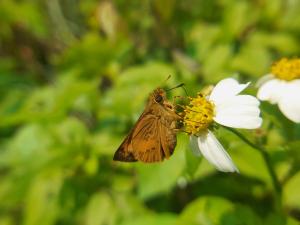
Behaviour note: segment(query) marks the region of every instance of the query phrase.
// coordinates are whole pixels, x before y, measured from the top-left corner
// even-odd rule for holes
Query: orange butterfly
[[[145,109],[133,128],[117,150],[113,159],[117,161],[131,162],[138,161],[149,163],[162,161],[165,158],[169,158],[173,153],[177,142],[176,137],[177,130],[176,127],[177,122],[182,118],[176,114],[174,105],[166,99],[166,93],[162,88],[158,88],[150,94]]]

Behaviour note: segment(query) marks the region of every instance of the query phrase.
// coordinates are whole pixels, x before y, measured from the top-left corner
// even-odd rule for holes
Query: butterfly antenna
[[[166,90],[166,92],[167,92],[180,87],[183,88],[184,91],[187,96],[188,96],[187,90],[186,90],[184,86],[186,84],[182,83],[172,88]]]
[[[171,77],[171,75],[168,75],[168,76],[163,82],[164,85]]]
[[[183,86],[181,86],[183,89],[187,97],[188,96],[189,96],[187,91],[185,87]]]
[[[184,86],[184,83],[182,83],[176,86],[166,90],[167,92],[180,87]]]

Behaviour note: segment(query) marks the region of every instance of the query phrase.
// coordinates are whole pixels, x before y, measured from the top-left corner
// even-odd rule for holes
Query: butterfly
[[[177,125],[181,118],[175,111],[175,106],[167,100],[165,91],[161,88],[156,88],[149,96],[148,101],[144,110],[133,128],[117,150],[114,155],[113,160],[117,161],[132,162],[139,161],[149,163],[163,161],[165,157],[168,159],[173,153],[177,143],[176,134],[178,130]]]

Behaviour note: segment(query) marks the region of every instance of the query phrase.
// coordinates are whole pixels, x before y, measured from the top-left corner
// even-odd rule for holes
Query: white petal
[[[259,115],[260,113],[259,105],[259,101],[255,97],[248,95],[239,95],[233,97],[229,99],[225,99],[222,103],[215,106],[215,115],[214,120],[218,123],[225,126],[236,128],[251,129],[255,129],[261,126],[262,120]]]
[[[283,114],[289,119],[293,121],[293,122],[300,123],[300,79],[289,82],[287,84],[285,92],[284,91],[283,96],[279,102],[278,105]]]
[[[284,91],[286,88],[286,84],[287,82],[277,79],[273,79],[264,83],[259,89],[257,95],[258,99],[265,101],[269,101],[270,103],[275,104],[279,102],[282,97],[282,94],[286,91]]]
[[[198,146],[198,142],[197,138],[198,139],[197,137],[192,135],[191,137],[190,135],[190,148],[192,152],[195,156],[201,156],[201,152]]]
[[[286,100],[279,102],[279,107],[281,111],[287,118],[296,123],[300,123],[300,109],[299,102],[297,103],[298,105],[291,104],[290,101],[284,101]]]
[[[273,78],[274,80],[274,75],[272,74],[267,74],[265,75],[258,80],[255,86],[258,88],[264,84],[268,81],[272,80]]]
[[[237,108],[237,106],[247,106],[258,107],[260,104],[259,100],[255,97],[250,95],[237,95],[239,96],[234,96],[230,98],[226,99],[225,99],[221,102],[216,102],[218,103],[213,102],[217,108],[219,110],[223,108],[233,107]]]
[[[249,81],[247,84],[239,84],[237,80],[230,78],[226,78],[228,79],[221,80],[214,88],[209,98],[209,100],[216,102],[221,102],[226,98],[228,98],[234,96],[238,94],[246,88],[250,83]]]
[[[260,127],[262,123],[262,118],[258,117],[237,116],[236,117],[232,116],[231,116],[220,116],[215,118],[215,121],[220,124],[225,126],[234,128],[243,129],[256,129]]]
[[[220,116],[218,115],[225,116],[233,116],[237,115],[246,116],[256,117],[259,116],[260,112],[260,111],[259,107],[255,106],[241,105],[236,105],[236,107],[223,107],[219,108],[216,114],[216,116]]]
[[[199,148],[204,157],[219,170],[225,172],[239,172],[232,160],[228,154],[224,149],[223,147],[216,138],[212,132],[208,130],[208,132],[202,133],[198,138],[198,142]]]

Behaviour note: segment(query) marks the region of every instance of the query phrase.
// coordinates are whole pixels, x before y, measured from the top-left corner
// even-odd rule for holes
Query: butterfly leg
[[[172,103],[175,105],[175,101],[178,99],[180,99],[184,101],[185,100],[190,97],[176,96],[174,96],[173,99]]]

